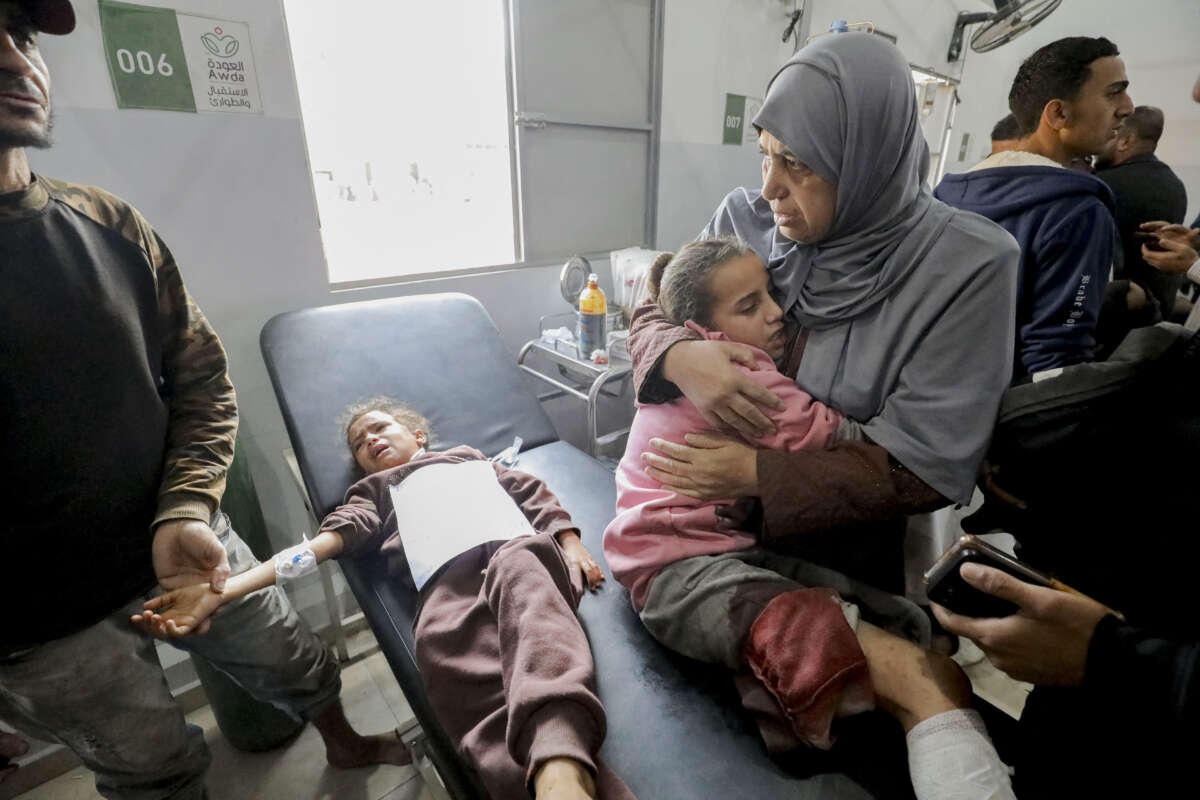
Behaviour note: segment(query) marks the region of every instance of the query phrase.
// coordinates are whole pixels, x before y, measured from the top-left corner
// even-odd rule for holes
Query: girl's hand
[[[583,574],[587,588],[594,590],[598,589],[605,581],[605,577],[600,567],[591,554],[586,548],[575,531],[568,531],[556,536],[572,570],[577,569]]]
[[[145,602],[143,613],[131,616],[131,622],[148,634],[161,638],[176,638],[191,634],[203,634],[210,628],[212,614],[221,606],[222,594],[212,590],[205,582],[173,590]]]
[[[688,434],[685,438],[687,444],[679,444],[656,438],[651,439],[650,444],[656,452],[644,452],[641,457],[647,475],[662,484],[664,488],[702,500],[710,500],[756,496],[759,492],[757,477],[757,458],[755,449],[741,442],[725,437],[707,434]]]
[[[737,343],[716,341],[688,341],[675,344],[667,352],[662,364],[663,377],[675,384],[688,400],[696,406],[706,421],[715,428],[731,428],[750,438],[759,438],[776,430],[773,421],[760,410],[759,406],[780,410],[784,408],[783,401],[775,394],[751,379],[735,365],[740,364],[753,370],[756,364],[751,348]]]

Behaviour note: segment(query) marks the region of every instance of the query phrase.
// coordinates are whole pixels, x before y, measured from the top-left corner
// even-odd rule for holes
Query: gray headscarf
[[[886,297],[917,266],[954,212],[934,200],[926,181],[930,156],[920,125],[911,71],[898,49],[882,38],[868,33],[823,36],[798,52],[774,77],[754,124],[775,136],[817,174],[838,187],[834,223],[827,238],[814,246],[793,242],[780,235],[774,240],[770,266],[776,287],[785,293],[786,305],[806,327],[823,327],[862,313]]]
[[[754,124],[777,138],[811,169],[838,187],[835,214],[829,235],[817,244],[794,243],[777,230],[769,204],[757,190],[737,189],[728,195],[702,235],[736,234],[747,241],[765,261],[786,312],[810,332],[796,382],[816,397],[864,424],[863,432],[938,491],[956,502],[967,502],[991,432],[999,402],[1010,378],[1015,319],[1016,242],[994,223],[936,201],[926,183],[930,157],[920,126],[911,70],[896,46],[874,34],[848,33],[823,36],[800,50],[774,77]]]

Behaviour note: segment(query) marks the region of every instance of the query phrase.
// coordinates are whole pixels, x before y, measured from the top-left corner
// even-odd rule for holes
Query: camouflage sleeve
[[[235,393],[228,374],[226,353],[218,337],[185,288],[177,265],[167,246],[139,215],[139,222],[145,226],[148,250],[156,275],[160,330],[162,335],[163,375],[168,396],[169,416],[167,444],[154,524],[173,519],[192,518],[207,522],[219,504],[224,490],[227,471],[232,461],[238,421]]]
[[[154,273],[162,354],[162,374],[169,411],[168,432],[154,525],[170,519],[191,518],[207,523],[219,505],[224,490],[226,474],[232,461],[238,421],[235,393],[227,372],[227,356],[216,334],[188,294],[172,254],[144,217],[131,205],[104,190],[38,176],[38,180],[50,195],[135,244],[143,251]]]

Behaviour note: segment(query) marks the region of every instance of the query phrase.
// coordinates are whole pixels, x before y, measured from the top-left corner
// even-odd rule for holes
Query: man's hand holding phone
[[[1023,582],[1043,587],[1066,588],[1051,577],[1036,570],[980,538],[966,533],[958,539],[924,574],[928,599],[961,615],[971,617],[1003,617],[1018,613],[1018,606],[1006,599],[981,591],[963,579],[959,568],[966,563],[978,563],[997,568]]]
[[[1200,247],[1200,229],[1191,229],[1181,225],[1174,225],[1159,221],[1143,223],[1134,235],[1143,242],[1141,250],[1143,260],[1158,270],[1171,274],[1182,274],[1188,271],[1200,258],[1197,252]]]
[[[1135,235],[1140,237],[1149,235],[1153,235],[1160,240],[1169,239],[1179,241],[1195,248],[1200,247],[1200,228],[1190,228],[1181,224],[1174,224],[1163,221],[1149,221],[1141,224]]]
[[[976,563],[962,563],[958,570],[963,581],[979,591],[1016,605],[1017,612],[1005,617],[976,618],[954,613],[935,603],[933,609],[936,618],[947,630],[971,639],[980,647],[995,666],[1018,680],[1045,685],[1077,685],[1083,682],[1089,645],[1096,626],[1111,611],[1103,605],[1083,595],[1029,584],[995,568]]]

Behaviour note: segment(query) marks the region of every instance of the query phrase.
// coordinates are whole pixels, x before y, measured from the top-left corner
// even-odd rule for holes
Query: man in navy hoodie
[[[1021,64],[1010,91],[1009,105],[1022,131],[1016,150],[993,154],[964,174],[947,175],[934,192],[945,203],[986,216],[1011,232],[1023,249],[1018,284],[1017,334],[1014,382],[1039,372],[1092,360],[1096,324],[1112,265],[1116,235],[1113,197],[1107,186],[1093,176],[1066,168],[1073,159],[1090,156],[1104,150],[1134,106],[1126,92],[1128,80],[1116,45],[1104,38],[1068,37],[1042,47]]]

